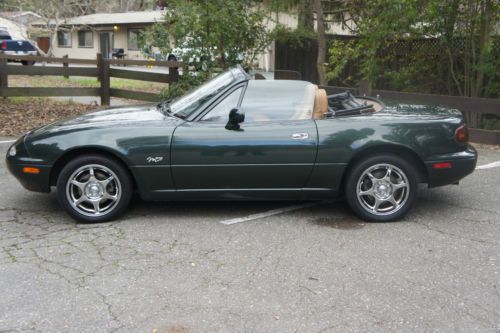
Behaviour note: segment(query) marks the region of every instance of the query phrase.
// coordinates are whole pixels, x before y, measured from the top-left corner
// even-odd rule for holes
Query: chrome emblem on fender
[[[158,163],[162,161],[163,159],[163,157],[147,157],[146,160],[148,163]]]

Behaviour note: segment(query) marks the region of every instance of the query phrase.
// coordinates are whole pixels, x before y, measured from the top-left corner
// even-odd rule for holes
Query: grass
[[[96,78],[82,77],[73,77],[67,78],[48,76],[41,77],[41,76],[13,76],[9,78],[9,86],[16,87],[88,87],[95,88],[100,87],[100,84]],[[156,83],[136,80],[117,78],[112,77],[110,81],[111,88],[136,90],[148,92],[159,93],[164,89],[169,87],[167,83]]]

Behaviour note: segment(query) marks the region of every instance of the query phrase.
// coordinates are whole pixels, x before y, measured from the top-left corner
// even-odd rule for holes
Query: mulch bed
[[[26,101],[16,101],[4,100],[0,97],[0,136],[18,136],[32,129],[57,120],[83,114],[98,108],[94,105],[90,105],[55,101],[50,99],[36,98],[30,99]]]

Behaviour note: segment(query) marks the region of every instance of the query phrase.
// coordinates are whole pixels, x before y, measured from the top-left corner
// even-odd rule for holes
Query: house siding
[[[67,26],[91,26],[93,29],[93,48],[82,48],[78,47],[78,33],[76,28],[72,33],[72,43],[71,47],[59,47],[57,43],[57,36],[52,36],[51,41],[53,56],[60,57],[67,55],[72,58],[96,59],[96,54],[100,52],[99,32],[109,31],[114,33],[114,43],[113,48],[123,48],[126,55],[125,59],[136,60],[144,60],[145,58],[141,50],[129,50],[128,45],[128,29],[135,28],[144,28],[152,26],[156,22],[162,19],[164,12],[154,12],[106,13],[95,14],[73,18],[67,24]],[[298,20],[296,15],[290,15],[286,13],[273,13],[273,19],[265,22],[268,29],[271,30],[276,26],[276,21],[292,29],[297,27]],[[275,51],[274,43],[272,43],[265,52],[256,59],[259,68],[266,70],[273,70],[275,66],[275,61],[274,57]],[[349,35],[350,31],[340,24],[330,24],[328,33],[332,34]],[[114,24],[117,24],[118,30],[114,31]],[[118,15],[121,20],[117,21]]]
[[[141,51],[142,50],[128,50],[128,29],[133,28],[138,28],[142,29],[146,26],[131,26],[123,25],[119,26],[117,31],[114,31],[113,26],[106,27],[102,27],[93,30],[93,47],[78,47],[78,30],[71,31],[71,47],[59,47],[57,40],[57,34],[53,34],[51,38],[51,42],[53,46],[52,52],[55,57],[61,57],[66,55],[70,58],[92,59],[96,59],[96,54],[100,52],[100,48],[99,33],[104,32],[113,32],[114,38],[114,43],[113,48],[123,48],[126,54],[126,59],[135,60],[141,60],[145,59]]]

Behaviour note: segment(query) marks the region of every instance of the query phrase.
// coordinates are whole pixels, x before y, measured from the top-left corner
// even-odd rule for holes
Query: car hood
[[[86,129],[108,127],[116,128],[131,127],[144,127],[161,125],[166,126],[177,123],[181,119],[166,115],[159,111],[156,104],[148,104],[144,105],[107,108],[75,117],[62,120],[43,126],[28,133],[30,137],[45,135],[50,133],[65,132],[74,130],[76,131]]]

